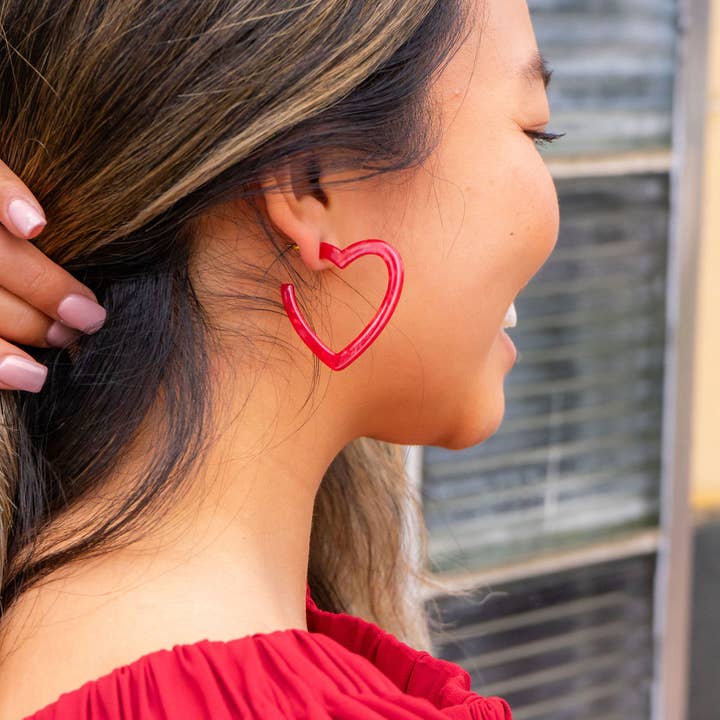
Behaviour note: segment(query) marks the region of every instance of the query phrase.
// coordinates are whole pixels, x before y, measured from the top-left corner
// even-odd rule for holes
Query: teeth
[[[515,306],[513,302],[510,306],[504,318],[503,323],[503,328],[516,327],[517,321],[517,315]]]

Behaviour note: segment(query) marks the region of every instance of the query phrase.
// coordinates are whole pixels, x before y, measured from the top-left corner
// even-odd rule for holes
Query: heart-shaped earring
[[[380,307],[370,322],[358,336],[343,349],[336,353],[324,344],[307,324],[298,307],[293,284],[281,284],[281,294],[284,306],[293,326],[300,337],[316,356],[333,370],[341,370],[350,364],[369,347],[388,323],[398,303],[404,280],[404,271],[402,259],[397,250],[385,241],[378,239],[368,239],[354,243],[343,249],[325,242],[320,243],[319,258],[328,259],[341,269],[360,257],[371,254],[380,256],[384,261],[388,270],[388,286]]]

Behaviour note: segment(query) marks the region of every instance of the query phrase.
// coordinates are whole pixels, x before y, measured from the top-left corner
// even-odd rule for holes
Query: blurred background
[[[468,669],[476,692],[506,697],[517,720],[720,720],[720,163],[720,0],[530,0],[539,47],[555,72],[549,91],[553,117],[550,130],[568,135],[543,151],[559,188],[562,217],[560,237],[553,256],[517,300],[518,327],[509,331],[519,349],[519,360],[506,381],[506,415],[501,429],[489,441],[462,451],[409,446],[407,469],[420,494],[430,535],[432,570],[450,583],[473,589],[472,600],[427,595],[428,611],[446,625],[433,636],[433,652]]]

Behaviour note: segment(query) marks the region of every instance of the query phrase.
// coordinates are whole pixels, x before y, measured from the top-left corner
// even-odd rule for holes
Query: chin
[[[475,397],[479,397],[481,402],[473,404],[468,402],[463,413],[458,413],[458,423],[439,445],[450,450],[460,450],[470,448],[483,442],[495,434],[501,426],[505,412],[505,404],[504,389],[501,383],[499,388],[492,391],[486,391],[484,395],[477,396],[470,393],[465,393],[464,397],[470,400]],[[487,397],[492,392],[492,398]]]
[[[433,446],[453,450],[462,450],[480,444],[495,434],[501,426],[505,412],[504,375],[498,373],[496,367],[490,370],[486,367],[472,383],[465,378],[461,381],[447,382],[447,376],[443,385],[433,390],[433,403],[424,402],[424,413],[410,412],[406,415],[380,414],[385,420],[382,426],[366,430],[364,436],[382,441],[396,444]],[[452,399],[453,403],[444,403],[443,399]],[[418,398],[417,406],[422,404]]]

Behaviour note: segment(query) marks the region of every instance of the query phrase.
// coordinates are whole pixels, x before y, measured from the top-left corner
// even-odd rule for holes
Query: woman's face
[[[333,232],[328,241],[343,246],[364,238],[381,238],[395,247],[403,257],[406,283],[392,320],[365,355],[333,377],[331,382],[357,389],[357,405],[367,409],[364,435],[406,444],[431,444],[456,449],[476,444],[496,432],[504,413],[504,380],[515,362],[515,353],[500,329],[511,303],[549,257],[557,239],[559,216],[555,186],[529,132],[544,130],[549,122],[549,109],[538,52],[526,0],[488,0],[479,4],[473,32],[439,77],[434,89],[444,121],[444,134],[436,152],[410,180],[385,175],[353,186],[350,192],[335,191],[328,208]],[[382,260],[370,255],[337,272],[342,281],[332,286],[334,296],[344,298],[330,307],[333,327],[331,346],[337,351],[351,341],[371,318],[385,291],[387,274]]]

